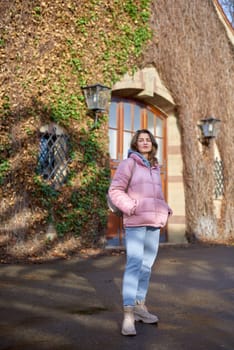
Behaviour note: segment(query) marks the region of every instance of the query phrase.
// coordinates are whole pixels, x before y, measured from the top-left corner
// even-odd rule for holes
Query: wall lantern
[[[93,112],[95,116],[95,125],[97,124],[98,116],[99,112],[104,112],[108,110],[108,105],[110,101],[111,95],[111,89],[108,87],[98,83],[93,85],[82,87],[82,88],[85,98],[88,110],[93,111]]]
[[[217,119],[213,117],[207,117],[209,118],[202,119],[200,120],[200,124],[198,125],[201,130],[202,136],[202,140],[201,138],[202,143],[207,144],[209,144],[210,140],[216,137],[219,131],[219,122],[221,122],[220,119]]]

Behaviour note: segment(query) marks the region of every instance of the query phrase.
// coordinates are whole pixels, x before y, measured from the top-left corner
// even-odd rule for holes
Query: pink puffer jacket
[[[120,163],[112,180],[109,190],[109,195],[114,204],[123,211],[123,222],[125,227],[144,226],[162,227],[166,225],[168,217],[168,215],[172,214],[172,211],[164,199],[162,190],[159,166],[152,167],[150,168],[146,166],[140,156],[135,153],[131,153],[129,157]],[[130,177],[131,179],[129,185],[128,184]],[[127,193],[125,192],[128,186]]]

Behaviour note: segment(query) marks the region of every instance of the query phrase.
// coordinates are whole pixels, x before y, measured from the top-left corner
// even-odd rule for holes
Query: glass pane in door
[[[130,147],[131,137],[132,139],[132,134],[129,132],[124,132],[123,151],[123,159],[126,159],[128,154],[128,151]]]
[[[163,163],[163,140],[159,138],[156,138],[156,141],[158,145],[157,157],[160,165],[161,164]]]
[[[124,103],[124,129],[127,130],[131,130],[131,104],[129,103]]]
[[[113,159],[117,159],[117,130],[109,129],[109,140],[110,140],[109,144],[109,148],[110,158]]]
[[[134,131],[141,129],[141,108],[137,105],[135,105],[134,108]]]
[[[161,118],[157,117],[156,120],[156,136],[161,137],[163,137],[163,122]]]
[[[147,114],[148,118],[148,130],[154,135],[155,135],[154,124],[155,119],[155,115],[151,112],[149,110]]]
[[[112,102],[110,106],[109,115],[109,127],[112,128],[117,128],[117,114],[116,107],[117,109],[117,104],[116,102]]]

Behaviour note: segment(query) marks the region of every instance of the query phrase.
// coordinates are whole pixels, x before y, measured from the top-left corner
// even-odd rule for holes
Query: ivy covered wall
[[[1,100],[0,111],[1,144],[0,153],[0,234],[1,254],[9,259],[40,256],[51,250],[60,254],[96,244],[104,232],[107,218],[107,212],[105,196],[109,182],[108,143],[108,115],[102,117],[96,129],[92,128],[93,119],[88,114],[81,88],[85,85],[99,82],[111,87],[126,72],[132,72],[137,68],[142,49],[152,34],[149,28],[150,9],[148,0],[117,0],[113,1],[99,0],[83,1],[67,0],[56,0],[52,2],[24,0],[0,1],[1,22],[0,27],[0,53],[1,75],[0,96]],[[68,181],[60,188],[54,189],[36,172],[38,161],[40,134],[40,127],[54,122],[63,127],[69,137],[69,172]],[[48,234],[48,227],[55,228],[58,236],[57,240],[51,240]]]

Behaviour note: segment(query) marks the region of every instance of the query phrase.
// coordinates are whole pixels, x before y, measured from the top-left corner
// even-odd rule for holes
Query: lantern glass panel
[[[205,122],[202,127],[203,129],[203,133],[205,137],[212,137],[213,135],[213,124],[208,123],[210,122]]]
[[[202,124],[200,126],[204,137],[207,138],[213,138],[217,136],[218,130],[218,123],[221,120],[210,117],[212,118],[209,118],[201,120]]]
[[[97,99],[96,88],[92,87],[88,87],[83,89],[84,91],[86,101],[88,109],[91,110],[96,109],[97,103]]]
[[[100,88],[99,86],[99,90],[97,96],[98,106],[97,104],[97,109],[105,111],[106,110],[108,110],[108,104],[110,100],[110,89],[105,87]]]
[[[108,109],[108,105],[110,98],[110,90],[108,87],[98,84],[90,86],[88,86],[83,88],[84,93],[88,109],[91,110],[98,110],[103,111]]]

